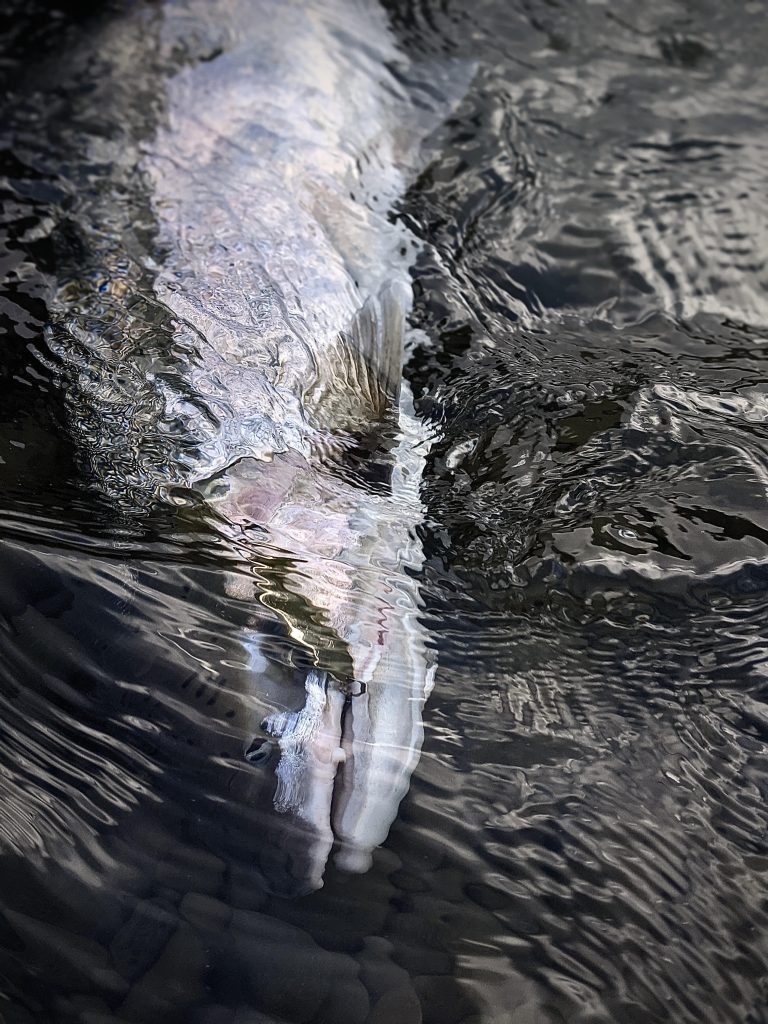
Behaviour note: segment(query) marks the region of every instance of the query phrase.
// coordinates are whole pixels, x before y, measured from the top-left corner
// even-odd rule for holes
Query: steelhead
[[[340,867],[366,871],[374,848],[384,841],[419,757],[423,737],[422,710],[432,679],[417,579],[423,556],[417,530],[425,515],[418,492],[431,435],[416,416],[402,375],[412,291],[409,271],[420,243],[392,212],[420,165],[422,143],[465,92],[471,69],[437,63],[417,69],[398,51],[383,10],[372,0],[168,0],[104,20],[89,55],[73,55],[69,82],[91,84],[88,111],[73,126],[80,150],[69,158],[70,273],[59,275],[51,302],[50,360],[66,379],[74,429],[94,484],[125,512],[195,501],[230,554],[224,585],[232,596],[277,610],[290,634],[312,654],[303,709],[274,708],[262,727],[278,748],[274,807],[295,823],[305,845],[304,887],[318,888],[334,840]],[[258,693],[262,660],[256,634],[243,636],[252,689]],[[364,450],[378,451],[379,479],[367,478]]]

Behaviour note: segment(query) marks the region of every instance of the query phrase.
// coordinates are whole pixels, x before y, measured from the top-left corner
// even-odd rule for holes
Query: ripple
[[[173,274],[140,161],[165,114],[151,85],[160,66],[180,85],[193,64],[215,69],[228,30],[190,7],[175,12],[182,42],[174,53],[151,49],[162,7],[141,7],[143,32],[118,34],[115,13],[12,4],[0,22],[5,121],[0,140],[0,327],[5,332],[0,417],[0,858],[0,955],[7,1016],[15,1021],[161,1020],[216,1024],[260,1016],[307,1022],[611,1021],[757,1024],[765,1015],[768,795],[766,256],[764,13],[761,4],[705,5],[386,0],[386,12],[427,108],[446,66],[474,68],[471,88],[430,140],[426,160],[384,234],[415,251],[412,384],[434,441],[421,489],[429,519],[417,529],[425,560],[405,551],[395,567],[373,552],[367,570],[390,577],[406,563],[440,667],[425,713],[423,754],[389,837],[362,877],[328,869],[323,891],[292,900],[307,838],[276,825],[268,746],[261,766],[246,759],[264,717],[300,707],[307,666],[342,647],[321,609],[298,643],[286,590],[321,588],[332,605],[357,581],[333,575],[332,531],[321,527],[348,487],[374,505],[392,460],[372,466],[367,437],[355,451],[328,454],[323,502],[303,502],[329,549],[289,559],[274,538],[232,527],[198,469],[256,449],[270,428],[248,417],[257,364],[275,362],[275,331],[251,299],[254,265],[313,294],[325,271],[284,246],[276,253],[240,238],[265,196],[249,191],[248,160],[276,151],[265,130],[242,133],[248,159],[231,195],[206,197],[210,225],[163,219],[200,257],[199,289]],[[251,338],[250,371],[215,358],[240,330]],[[171,144],[153,163],[156,178],[185,171]],[[369,629],[381,610],[363,593],[356,612]],[[200,310],[172,309],[180,287],[197,294]],[[268,115],[308,129],[304,109]],[[376,249],[361,261],[370,271],[390,258]],[[354,51],[357,71],[382,57]]]

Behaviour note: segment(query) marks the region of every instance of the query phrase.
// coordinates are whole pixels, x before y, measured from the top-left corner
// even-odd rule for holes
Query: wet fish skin
[[[348,674],[366,689],[364,701],[343,710],[344,692],[321,663],[308,680],[306,708],[271,720],[282,749],[276,804],[306,824],[310,888],[319,884],[334,835],[341,842],[340,863],[360,871],[389,829],[418,757],[429,674],[416,579],[422,556],[415,532],[424,515],[418,493],[428,439],[413,415],[406,392],[398,414],[406,319],[412,300],[409,268],[417,242],[388,212],[404,190],[422,138],[448,112],[461,75],[441,99],[413,102],[390,67],[402,59],[375,0],[299,0],[281,5],[272,0],[168,0],[153,21],[158,44],[145,74],[157,78],[154,130],[131,112],[130,74],[118,22],[102,42],[120,79],[115,109],[100,112],[125,145],[128,124],[142,124],[133,137],[135,165],[122,149],[114,188],[83,195],[78,210],[80,230],[92,238],[97,287],[71,283],[55,296],[51,350],[75,375],[89,413],[81,433],[97,479],[123,507],[194,494],[210,499],[219,531],[246,568],[256,557],[274,562],[275,590],[299,598],[298,607],[280,599],[280,613],[294,637],[306,643],[326,629],[347,651]],[[329,473],[326,458],[360,433],[375,431],[386,417],[398,419],[390,488],[365,490]],[[139,204],[155,227],[151,247],[131,233],[127,211]],[[116,153],[108,131],[86,139],[94,163]],[[336,813],[331,810],[337,788],[343,795]]]
[[[413,239],[387,216],[391,199],[405,191],[403,164],[393,159],[394,127],[408,101],[386,64],[398,57],[381,8],[372,2],[274,4],[273,0],[232,0],[216,7],[220,31],[236,41],[214,59],[183,68],[166,83],[168,115],[142,157],[165,257],[153,284],[158,299],[200,339],[198,358],[185,370],[185,382],[194,394],[205,397],[217,422],[211,427],[190,409],[179,410],[192,436],[209,434],[196,455],[200,466],[189,475],[201,479],[243,457],[267,458],[289,449],[312,457],[322,433],[370,423],[380,410],[370,394],[379,384],[394,397],[402,366],[402,328],[411,300],[409,269]],[[193,1],[166,5],[165,46],[178,45],[178,30],[211,20],[211,6]]]
[[[393,452],[394,468],[388,494],[371,494],[336,483],[328,499],[334,507],[314,508],[308,500],[316,491],[301,472],[293,494],[265,495],[278,523],[275,545],[299,558],[297,573],[286,573],[283,585],[305,595],[307,601],[328,613],[333,630],[348,644],[355,685],[343,695],[338,682],[313,672],[307,682],[308,700],[302,710],[269,716],[266,733],[277,738],[281,748],[276,804],[280,810],[292,812],[312,828],[307,851],[317,888],[334,838],[338,844],[336,864],[348,871],[366,871],[374,849],[385,840],[419,758],[423,737],[422,710],[432,686],[434,667],[420,620],[421,604],[417,576],[424,555],[416,530],[423,517],[419,489],[430,440],[429,431],[416,418],[404,385],[399,419],[400,439]],[[231,491],[221,505],[241,525],[253,520],[255,496],[250,472],[244,492]],[[271,519],[265,514],[261,521],[270,532]],[[238,505],[238,495],[245,504],[245,517]],[[259,471],[267,477],[269,466]]]

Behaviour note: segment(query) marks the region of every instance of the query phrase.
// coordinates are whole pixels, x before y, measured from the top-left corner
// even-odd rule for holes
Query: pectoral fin
[[[327,674],[313,669],[308,672],[305,686],[306,700],[304,707],[296,712],[280,712],[270,716],[265,723],[266,732],[279,740],[281,755],[277,771],[277,789],[274,800],[275,808],[281,812],[293,811],[312,824],[320,823],[324,831],[330,818],[330,799],[338,763],[345,757],[341,745],[341,714],[345,697],[335,686],[328,686]]]
[[[309,890],[321,887],[324,870],[334,839],[331,827],[331,810],[337,767],[345,755],[341,745],[341,724],[345,697],[337,687],[330,685],[326,674],[313,669],[307,674],[305,706],[297,712],[283,712],[270,716],[264,724],[266,731],[278,740],[280,756],[276,771],[277,786],[274,798],[275,809],[281,813],[290,813],[310,828],[303,856],[308,860],[306,867],[306,882]]]

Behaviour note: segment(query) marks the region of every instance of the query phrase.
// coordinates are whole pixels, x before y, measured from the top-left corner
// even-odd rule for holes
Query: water
[[[419,239],[413,324],[424,332],[408,371],[419,414],[434,436],[422,488],[422,620],[439,669],[424,715],[424,749],[398,816],[369,873],[349,876],[330,865],[320,892],[288,899],[273,882],[284,864],[272,830],[268,771],[254,771],[242,756],[259,720],[243,679],[242,635],[250,630],[299,705],[307,655],[278,614],[254,613],[221,584],[230,555],[200,509],[148,503],[137,515],[90,483],[81,454],[99,404],[64,386],[43,327],[51,320],[52,282],[89,280],[88,254],[79,247],[75,182],[99,192],[103,171],[71,156],[82,134],[98,135],[104,108],[96,62],[61,72],[60,53],[83,53],[118,13],[10,4],[3,17],[3,397],[0,409],[2,700],[0,1013],[6,1022],[294,1022],[759,1022],[768,1020],[764,883],[767,860],[766,554],[767,395],[765,5],[435,2],[386,7],[399,47],[424,68],[449,58],[476,67],[468,93],[430,142],[431,159],[399,205],[399,224]],[[127,190],[103,233],[131,222],[142,247],[151,231]],[[216,56],[210,40],[200,39],[198,56]]]

